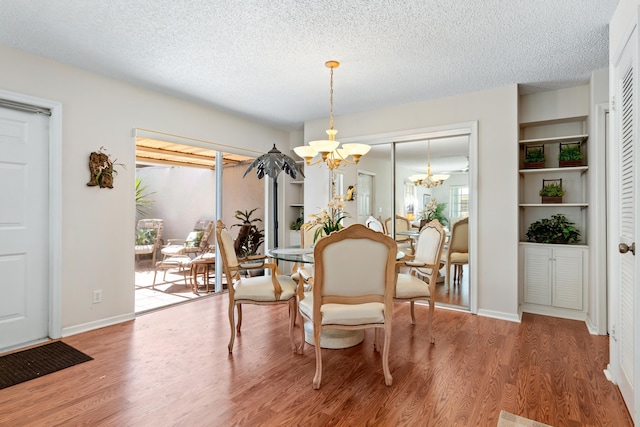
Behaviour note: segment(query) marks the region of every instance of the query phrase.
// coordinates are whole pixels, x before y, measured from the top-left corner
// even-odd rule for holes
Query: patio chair
[[[136,232],[136,238],[134,248],[135,256],[147,254],[152,254],[152,265],[155,265],[156,261],[157,250],[162,245],[163,219],[142,219],[138,221]]]
[[[229,353],[232,353],[236,333],[241,334],[242,314],[242,304],[271,305],[289,305],[289,334],[292,350],[297,351],[293,335],[295,319],[297,311],[296,284],[288,275],[280,275],[276,264],[269,262],[254,263],[257,259],[264,261],[265,257],[238,258],[235,253],[233,240],[222,221],[218,220],[216,231],[217,243],[223,265],[223,270],[226,277],[229,297],[229,320],[231,331],[231,336],[228,346]],[[239,273],[243,270],[257,269],[270,269],[270,275],[250,277],[241,277]],[[236,326],[234,313],[237,308],[237,324]]]
[[[208,251],[210,247],[209,240],[211,234],[213,230],[214,222],[210,220],[200,220],[195,223],[193,230],[189,233],[185,239],[168,239],[167,244],[161,251],[165,259],[176,256],[181,256],[193,254],[197,255],[202,254]]]
[[[392,377],[388,366],[393,314],[393,297],[397,278],[396,269],[397,244],[392,238],[368,228],[362,224],[354,224],[317,241],[314,250],[315,271],[313,289],[300,297],[299,310],[304,321],[312,322],[316,361],[316,368],[313,383],[313,389],[319,389],[322,377],[322,360],[321,335],[324,331],[333,330],[353,331],[371,328],[375,329],[374,338],[374,350],[380,352],[379,337],[380,330],[384,329],[384,343],[382,347],[382,365],[386,386],[392,385]],[[298,353],[303,353],[305,343],[304,334],[304,326],[301,330],[302,341]]]
[[[410,302],[410,308],[411,324],[415,324],[414,302],[418,300],[425,300],[429,302],[428,326],[427,334],[431,343],[435,342],[432,330],[432,320],[435,306],[433,297],[436,285],[438,273],[441,266],[441,257],[446,238],[446,234],[439,221],[435,220],[428,223],[421,230],[417,242],[416,252],[412,260],[407,260],[398,264],[410,267],[410,273],[399,273],[395,293],[394,300],[400,302]]]

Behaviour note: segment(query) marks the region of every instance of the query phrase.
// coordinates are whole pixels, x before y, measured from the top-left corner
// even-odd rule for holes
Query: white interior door
[[[48,334],[49,310],[49,227],[48,223],[49,133],[49,116],[0,107],[0,351],[46,338]]]
[[[374,215],[372,195],[373,191],[373,183],[374,175],[358,172],[356,192],[358,223],[363,224],[365,223],[368,217]]]
[[[610,355],[613,378],[618,385],[627,406],[634,420],[638,421],[635,386],[638,382],[638,341],[637,334],[638,316],[636,312],[638,305],[638,294],[636,280],[638,261],[634,249],[638,224],[637,207],[638,175],[636,169],[637,164],[638,112],[638,46],[636,29],[632,33],[620,55],[615,60],[614,72],[613,140],[616,166],[615,187],[612,192],[613,209],[617,214],[612,215],[615,229],[616,243],[619,247],[617,253],[612,253],[612,273],[610,277],[611,307]]]

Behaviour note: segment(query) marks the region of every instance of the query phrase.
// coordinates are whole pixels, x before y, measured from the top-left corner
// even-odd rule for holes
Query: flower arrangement
[[[420,219],[424,221],[429,222],[433,220],[438,220],[442,226],[446,226],[448,223],[447,217],[443,213],[446,207],[446,203],[438,203],[436,199],[432,198],[425,207],[425,209],[420,212]]]
[[[343,211],[344,207],[344,203],[341,196],[337,196],[328,203],[327,208],[323,208],[316,214],[310,214],[311,219],[310,221],[310,225],[315,225],[319,224],[323,227],[317,229],[314,235],[314,244],[322,234],[329,235],[331,232],[340,230],[343,226],[341,222],[345,218],[349,217],[349,214]]]

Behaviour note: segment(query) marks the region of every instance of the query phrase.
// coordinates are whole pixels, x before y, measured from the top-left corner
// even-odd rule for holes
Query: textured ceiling
[[[587,83],[592,70],[608,66],[608,24],[618,0],[263,0],[107,0],[0,0],[0,43],[76,66],[271,124],[284,129],[299,129],[304,121],[329,116],[329,71],[323,63],[332,58],[342,63],[335,73],[335,115],[345,114],[518,83],[527,85],[529,91],[553,89]]]

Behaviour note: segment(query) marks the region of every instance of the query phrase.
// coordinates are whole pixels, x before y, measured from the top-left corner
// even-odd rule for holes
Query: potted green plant
[[[571,222],[562,214],[557,214],[550,217],[536,221],[530,225],[526,234],[528,241],[538,243],[564,244],[579,243],[580,232],[575,226],[575,224]]]
[[[562,203],[562,197],[565,193],[565,191],[562,187],[562,180],[561,179],[557,180],[543,180],[543,186],[539,193],[542,198],[542,203]]]
[[[264,262],[265,257],[258,254],[259,248],[264,242],[264,230],[259,228],[256,224],[263,221],[259,218],[252,218],[253,214],[258,208],[248,211],[236,210],[234,217],[242,222],[231,225],[231,228],[236,227],[240,227],[240,229],[234,243],[234,249],[239,260],[246,269],[240,272],[244,274],[248,273],[253,276],[264,274],[264,270],[260,268]]]
[[[438,220],[443,227],[448,225],[448,220],[444,213],[446,207],[446,203],[438,203],[436,199],[432,198],[427,204],[423,210],[419,212],[420,225],[420,229],[429,222],[434,220]]]
[[[560,143],[560,148],[558,157],[559,163],[559,167],[574,167],[582,165],[583,155],[581,151],[581,143]]]
[[[257,223],[262,222],[262,219],[258,218],[252,218],[252,214],[260,208],[256,208],[250,211],[243,211],[239,210],[235,211],[235,218],[241,221],[241,222],[232,225],[231,227],[241,227],[235,242],[236,255],[241,258],[247,258],[251,256],[257,255],[260,247],[264,242],[264,230],[258,228]]]
[[[545,168],[545,162],[544,145],[538,146],[526,146],[525,149],[524,167],[527,169],[538,168]]]

